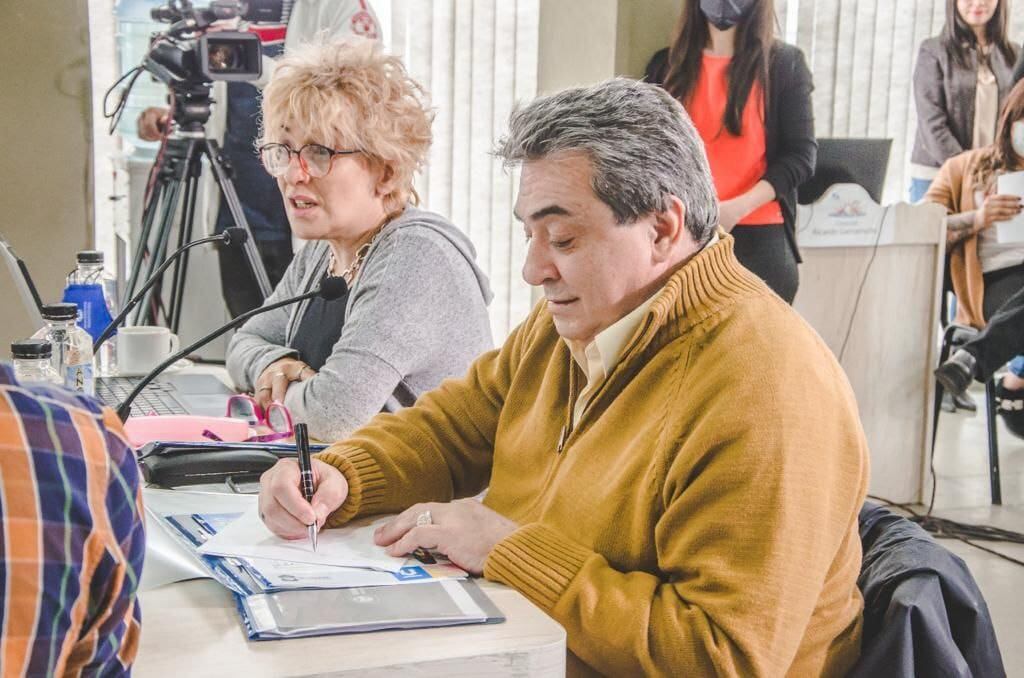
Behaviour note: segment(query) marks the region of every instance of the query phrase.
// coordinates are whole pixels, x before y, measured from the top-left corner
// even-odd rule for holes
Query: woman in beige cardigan
[[[984,327],[987,319],[1011,296],[1024,286],[1024,242],[1000,243],[992,226],[1020,214],[1022,210],[1021,196],[996,194],[997,179],[1000,174],[1024,170],[1024,80],[1011,90],[1004,105],[993,144],[957,155],[944,163],[924,199],[943,205],[949,212],[947,223],[947,248],[950,258],[950,273],[957,300],[956,322],[979,328]],[[1018,356],[1010,365],[1010,371],[1001,381],[997,394],[1003,401],[1021,401],[999,410],[1005,414],[1010,410],[1019,421],[1006,421],[1017,434],[1024,433],[1024,357]]]

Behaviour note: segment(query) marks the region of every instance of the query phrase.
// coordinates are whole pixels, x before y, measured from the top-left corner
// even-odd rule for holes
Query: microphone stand
[[[171,356],[147,374],[134,388],[117,408],[117,415],[123,423],[130,415],[132,402],[145,387],[168,367],[172,364],[215,339],[231,329],[241,325],[253,316],[308,299],[323,295],[333,294],[335,290],[329,290],[322,287],[318,287],[310,292],[256,308],[239,316]]]
[[[135,295],[124,305],[119,313],[104,329],[100,335],[93,343],[93,354],[96,355],[100,346],[113,335],[116,330],[147,292],[151,288],[160,280],[162,275],[167,268],[177,260],[178,256],[195,246],[212,242],[221,242],[231,246],[232,239],[227,231],[223,233],[199,239],[186,244],[167,258],[145,282]]]

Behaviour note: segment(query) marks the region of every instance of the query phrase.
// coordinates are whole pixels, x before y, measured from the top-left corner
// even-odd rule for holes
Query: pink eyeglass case
[[[130,416],[123,426],[132,446],[139,447],[153,441],[193,442],[210,442],[210,437],[203,434],[209,430],[225,442],[238,442],[246,440],[250,435],[250,428],[248,422],[236,418],[190,415],[148,415],[146,416]]]

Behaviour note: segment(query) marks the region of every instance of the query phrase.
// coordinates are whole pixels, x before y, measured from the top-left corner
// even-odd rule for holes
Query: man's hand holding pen
[[[375,540],[378,545],[386,547],[389,555],[402,556],[420,548],[440,552],[456,565],[474,575],[481,574],[488,556],[496,544],[517,529],[518,525],[474,499],[462,499],[447,503],[416,504],[376,530]],[[261,476],[259,503],[261,517],[269,529],[284,539],[307,539],[309,526],[322,527],[328,516],[342,505],[348,494],[348,483],[339,469],[317,459],[312,459],[311,466],[315,489],[310,503],[302,496],[299,464],[294,460],[285,458]]]
[[[299,465],[295,459],[283,459],[262,475],[260,483],[259,504],[260,516],[269,529],[282,538],[291,539],[309,538],[308,527],[315,524],[318,529],[322,528],[328,516],[342,505],[348,493],[348,485],[343,475],[334,467],[314,458],[311,463],[315,491],[311,503],[304,498],[301,488],[301,477]]]

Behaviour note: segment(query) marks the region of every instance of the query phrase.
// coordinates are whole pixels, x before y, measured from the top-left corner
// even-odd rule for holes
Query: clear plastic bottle
[[[78,309],[74,303],[45,304],[41,310],[46,325],[31,338],[49,341],[52,345],[51,363],[67,389],[95,395],[93,355],[91,336],[77,325]]]
[[[63,385],[63,381],[54,370],[51,362],[52,354],[52,346],[50,342],[42,339],[27,339],[11,343],[11,351],[15,376],[19,383],[24,384],[38,382]]]
[[[104,252],[94,250],[78,251],[77,258],[77,267],[69,274],[62,301],[74,303],[78,306],[80,313],[80,325],[95,341],[111,321],[117,309],[116,294],[116,279],[104,269]],[[100,348],[97,357],[98,374],[105,376],[113,375],[116,370],[115,337],[111,336]]]
[[[95,283],[101,284],[109,306],[113,309],[116,305],[116,278],[104,268],[105,259],[104,252],[97,250],[82,250],[76,254],[77,267],[68,277],[68,283],[86,284]]]

